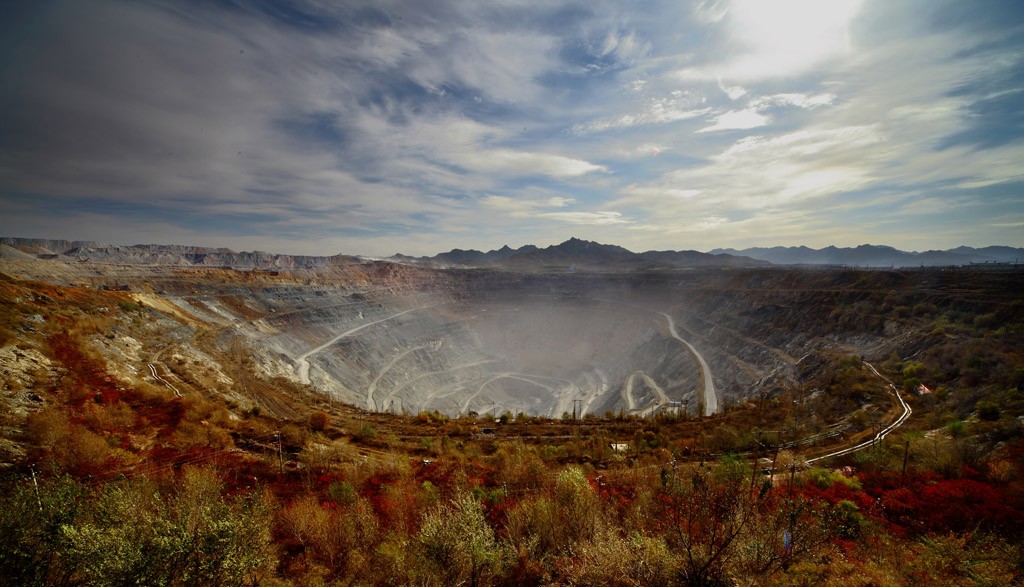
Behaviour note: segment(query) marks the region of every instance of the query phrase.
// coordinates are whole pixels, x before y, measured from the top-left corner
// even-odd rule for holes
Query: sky
[[[720,247],[887,244],[907,251],[993,245],[1024,246],[1024,4],[1017,0],[652,0],[428,0],[351,2],[320,0],[15,0],[0,21],[0,235],[136,243],[191,244],[298,254],[429,255],[452,249],[555,244],[574,236],[635,250],[708,250]]]

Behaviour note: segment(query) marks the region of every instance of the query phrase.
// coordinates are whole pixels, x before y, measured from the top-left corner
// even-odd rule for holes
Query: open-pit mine
[[[667,412],[709,415],[731,402],[770,395],[795,384],[825,361],[828,353],[850,353],[879,358],[913,349],[917,335],[895,314],[887,316],[866,309],[910,304],[941,279],[941,273],[785,270],[772,268],[579,268],[576,264],[533,269],[447,267],[344,257],[307,257],[201,250],[191,247],[91,247],[48,241],[35,244],[47,253],[29,254],[30,248],[4,245],[4,272],[12,276],[95,289],[120,290],[146,310],[147,325],[100,340],[114,371],[127,377],[160,379],[161,383],[232,396],[239,405],[275,410],[274,403],[250,390],[249,379],[288,380],[331,399],[371,411],[399,413],[437,412],[448,415],[521,413],[551,417],[620,414],[644,416]]]

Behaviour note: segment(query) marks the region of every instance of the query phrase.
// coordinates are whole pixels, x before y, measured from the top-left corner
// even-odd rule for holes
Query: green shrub
[[[982,400],[976,403],[976,408],[979,418],[988,421],[994,421],[999,419],[1001,411],[999,406],[996,402],[988,400]]]
[[[450,504],[434,508],[426,513],[416,540],[423,556],[425,569],[437,583],[450,585],[463,584],[479,585],[500,573],[503,561],[503,551],[496,539],[494,531],[486,521],[481,503],[470,495],[465,493],[457,496]]]

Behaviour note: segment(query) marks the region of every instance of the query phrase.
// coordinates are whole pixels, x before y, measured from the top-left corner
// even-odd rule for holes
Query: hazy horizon
[[[370,259],[379,258],[385,259],[398,255],[406,255],[412,257],[432,257],[458,250],[465,251],[478,251],[484,253],[496,251],[506,247],[517,250],[525,246],[533,245],[542,250],[564,244],[569,240],[547,244],[527,243],[521,246],[500,245],[481,248],[461,247],[456,246],[451,249],[424,254],[410,255],[400,250],[387,255],[368,255],[343,251],[329,252],[293,253],[263,249],[234,249],[229,247],[199,243],[158,243],[154,242],[136,243],[115,243],[92,240],[36,237],[10,237],[6,235],[0,235],[0,239],[9,238],[32,240],[54,240],[92,242],[102,245],[129,247],[136,246],[181,246],[201,248],[213,250],[228,249],[236,253],[258,252],[271,254],[325,257],[340,255],[362,257]],[[737,249],[730,247],[715,247],[703,249],[647,249],[639,250],[622,247],[633,253],[642,253],[672,250],[679,251],[697,251],[703,253],[722,250],[736,250],[739,254],[748,249],[801,248],[807,245],[784,246],[780,245],[769,245],[767,246],[754,246]],[[964,245],[942,249],[905,250],[882,243],[862,243],[858,245],[846,246],[827,245],[822,247],[806,247],[812,250],[819,251],[832,247],[842,250],[847,249],[851,250],[860,247],[889,247],[903,253],[918,254],[928,252],[952,250]],[[981,249],[988,247],[1009,247],[1011,245],[991,244],[972,248]],[[585,241],[607,246],[620,246],[611,242]]]

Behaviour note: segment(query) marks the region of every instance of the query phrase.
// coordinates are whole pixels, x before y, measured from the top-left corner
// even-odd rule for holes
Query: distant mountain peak
[[[534,269],[568,269],[625,270],[667,268],[688,268],[710,266],[761,266],[769,263],[745,257],[730,255],[713,255],[692,251],[679,252],[665,251],[638,254],[620,246],[590,241],[573,236],[563,242],[542,248],[527,244],[515,250],[506,245],[486,253],[456,249],[429,257],[412,258],[396,255],[392,259],[406,262],[411,261],[447,265],[507,267],[525,270]]]
[[[993,246],[977,249],[963,246],[948,250],[930,250],[922,253],[904,251],[885,245],[862,244],[855,247],[837,247],[832,245],[819,249],[814,249],[804,246],[782,247],[757,247],[740,250],[732,249],[714,249],[712,253],[721,252],[747,256],[780,265],[820,265],[876,267],[956,266],[974,263],[1014,263],[1024,258],[1024,249],[1001,246]]]

